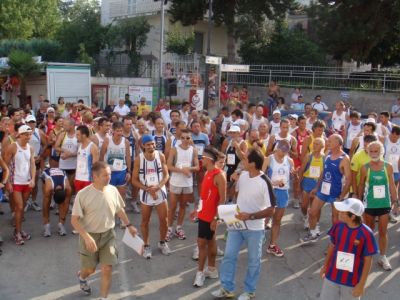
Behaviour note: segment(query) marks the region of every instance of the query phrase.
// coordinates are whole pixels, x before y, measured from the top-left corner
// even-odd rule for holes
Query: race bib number
[[[204,146],[202,145],[196,145],[198,144],[195,145],[198,152],[198,155],[202,155],[203,154]]]
[[[321,193],[325,195],[330,195],[331,185],[332,184],[328,182],[324,182],[323,180],[321,187]]]
[[[378,186],[373,186],[373,197],[376,199],[381,199],[386,197],[385,191],[385,187],[384,185],[380,185]]]
[[[346,271],[353,272],[354,265],[354,261],[355,255],[352,253],[348,253],[340,251],[337,252],[336,264],[336,268],[340,270],[344,270]]]
[[[86,174],[88,172],[88,168],[87,161],[80,161],[77,166],[78,170],[80,174]]]
[[[146,181],[147,185],[153,185],[158,184],[158,178],[156,173],[151,173],[153,174],[147,174],[146,177]]]
[[[228,230],[246,230],[247,228],[247,227],[244,221],[239,220],[235,220],[237,221],[234,221],[227,223],[226,224]]]
[[[235,165],[235,161],[236,157],[235,159],[235,154],[227,154],[227,165]]]
[[[122,171],[123,167],[123,160],[119,159],[114,159],[113,164],[113,169],[116,171]]]
[[[198,208],[197,207],[197,212],[201,212],[203,207],[203,200],[201,199],[199,199]]]
[[[319,178],[320,176],[320,169],[319,167],[311,166],[310,167],[310,177],[315,178]]]

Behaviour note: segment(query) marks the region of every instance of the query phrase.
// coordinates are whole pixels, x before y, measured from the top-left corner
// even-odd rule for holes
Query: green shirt
[[[367,172],[365,194],[364,198],[366,203],[366,209],[383,208],[390,208],[391,206],[389,187],[389,183],[386,164],[385,162],[381,170],[376,171],[372,170],[368,162],[367,166],[366,164]]]

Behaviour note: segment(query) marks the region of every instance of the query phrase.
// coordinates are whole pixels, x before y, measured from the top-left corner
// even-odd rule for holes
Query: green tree
[[[245,63],[252,64],[267,64],[265,63],[279,64],[322,65],[326,63],[326,55],[317,44],[312,41],[302,29],[289,29],[283,21],[276,21],[273,32],[266,25],[262,28],[252,27],[252,23],[248,23],[248,31],[241,33],[241,44],[239,53]]]
[[[135,18],[129,18],[118,20],[109,30],[107,36],[109,51],[109,57],[115,57],[116,54],[127,54],[130,60],[127,71],[129,76],[133,75],[138,77],[141,59],[140,50],[146,45],[147,35],[152,28],[145,17],[137,17]]]
[[[26,39],[34,37],[41,38],[47,38],[52,37],[57,30],[60,20],[60,16],[58,8],[58,0],[33,0],[29,1],[11,0],[0,0],[0,39]]]
[[[61,43],[63,50],[62,56],[64,61],[76,61],[80,54],[82,44],[84,45],[85,53],[92,58],[95,58],[104,46],[105,42],[105,36],[107,28],[102,26],[100,22],[100,7],[98,1],[90,0],[77,0],[71,5],[65,6],[63,10],[65,14],[62,24],[56,35],[56,39]]]
[[[216,25],[225,25],[227,29],[228,41],[227,46],[228,62],[235,62],[236,43],[238,26],[237,20],[244,15],[251,15],[253,19],[260,20],[262,16],[272,20],[273,19],[283,17],[288,10],[294,7],[294,0],[213,0],[213,20]],[[171,13],[173,22],[181,21],[184,26],[196,24],[198,21],[203,20],[208,8],[208,4],[210,0],[171,0],[170,14]]]
[[[8,68],[4,69],[3,73],[7,75],[14,76],[18,77],[20,81],[20,97],[21,105],[25,105],[27,93],[26,86],[26,80],[30,77],[39,74],[42,67],[42,65],[35,62],[32,57],[31,53],[18,50],[13,50],[8,57]]]
[[[34,38],[36,39],[24,40],[19,39],[15,40],[0,40],[0,57],[6,57],[14,50],[21,50],[29,53],[33,56],[42,56],[42,60],[47,61],[59,61],[61,53],[61,45],[57,41],[46,39],[38,39]]]
[[[339,61],[353,59],[360,62],[369,62],[371,51],[383,41],[387,35],[390,35],[394,27],[398,26],[400,17],[400,0],[338,0],[334,1],[328,0],[320,0],[313,4],[309,11],[309,16],[311,20],[311,25],[316,35],[317,40],[333,58]],[[390,50],[390,47],[385,48]],[[384,56],[386,54],[380,53]]]
[[[175,28],[174,28],[167,33],[166,46],[166,51],[171,53],[175,53],[179,55],[186,55],[192,53],[194,44],[194,32],[185,35]]]

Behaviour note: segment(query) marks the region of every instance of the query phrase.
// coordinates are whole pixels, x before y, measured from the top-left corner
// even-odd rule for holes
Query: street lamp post
[[[212,0],[209,0],[208,17],[208,25],[207,44],[207,56],[210,56],[211,52],[210,48],[211,40],[212,20]],[[204,93],[204,109],[208,109],[209,95],[208,95],[209,75],[209,64],[206,63],[206,68],[205,73],[204,84],[205,88]]]
[[[161,19],[160,38],[160,48],[159,67],[159,84],[158,99],[157,103],[161,98],[162,96],[163,76],[162,70],[163,68],[163,60],[164,40],[164,14],[165,8],[164,10],[164,5],[167,4],[167,0],[162,0],[160,1],[161,5],[161,11],[160,9],[161,15]]]

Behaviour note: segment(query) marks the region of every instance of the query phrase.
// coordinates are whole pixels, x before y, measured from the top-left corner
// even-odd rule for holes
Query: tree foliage
[[[194,44],[194,32],[185,35],[175,28],[174,28],[167,33],[166,46],[166,51],[171,53],[175,53],[179,55],[186,55],[192,53]]]
[[[55,61],[59,60],[61,53],[61,45],[57,41],[46,39],[36,39],[24,40],[18,39],[20,40],[0,40],[0,57],[6,57],[14,50],[20,50],[29,53],[33,56],[42,56],[42,60],[47,61]]]
[[[228,39],[227,49],[228,53],[228,61],[232,63],[235,59],[235,41],[237,37],[237,32],[238,26],[237,20],[246,15],[250,15],[253,19],[260,20],[263,16],[271,20],[282,17],[290,8],[294,7],[294,0],[213,0],[213,20],[216,25],[225,25],[227,29]],[[204,19],[204,16],[208,10],[209,0],[171,0],[172,3],[170,9],[173,22],[181,21],[183,25],[194,25],[199,21]]]
[[[64,12],[64,19],[58,32],[56,38],[61,43],[63,50],[62,56],[64,61],[79,61],[80,53],[82,52],[81,43],[83,46],[86,54],[92,58],[94,58],[104,46],[105,42],[105,36],[108,28],[101,25],[100,20],[100,7],[98,1],[90,0],[78,0],[68,5],[64,4],[62,8]]]
[[[32,0],[28,1],[12,0],[0,0],[0,39],[26,39],[35,37],[38,38],[48,38],[53,37],[60,23],[60,16],[58,8],[58,0]]]
[[[115,25],[109,28],[106,39],[107,39],[109,54],[110,58],[118,54],[122,54],[124,53],[128,55],[130,61],[128,65],[128,75],[139,76],[139,71],[141,59],[140,50],[146,45],[147,35],[152,28],[145,17],[137,17],[135,18],[129,18],[118,20]]]
[[[246,18],[247,30],[246,27],[242,27],[241,36],[241,44],[239,53],[244,63],[263,64],[270,63],[277,64],[321,65],[326,63],[325,54],[316,43],[313,42],[302,29],[289,29],[283,21],[277,21],[274,26],[261,23],[255,24]]]
[[[311,24],[316,34],[317,41],[333,56],[333,58],[340,61],[352,59],[362,62],[371,62],[372,60],[379,60],[376,54],[383,57],[392,52],[393,48],[387,45],[389,35],[393,38],[393,28],[398,28],[400,17],[400,0],[338,0],[334,1],[328,0],[320,0],[310,7],[309,14],[312,21]],[[398,30],[397,35],[393,41],[399,40]],[[386,53],[380,52],[385,49]]]

